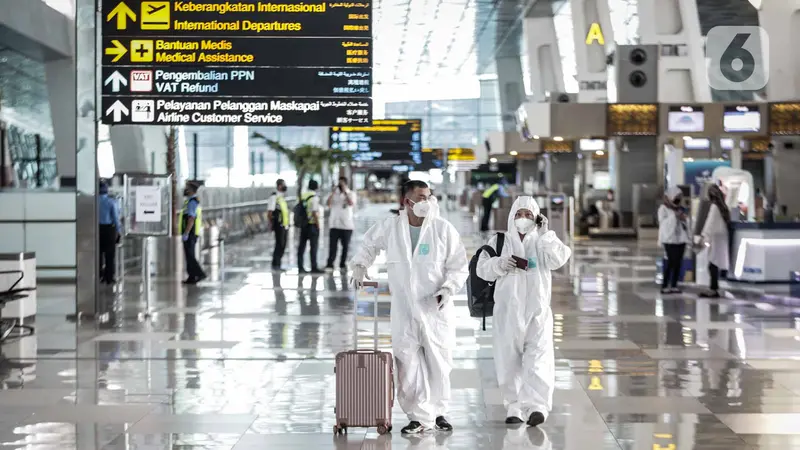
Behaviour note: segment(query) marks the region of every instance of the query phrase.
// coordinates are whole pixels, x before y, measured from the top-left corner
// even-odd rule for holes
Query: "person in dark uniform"
[[[320,201],[316,194],[319,187],[318,181],[312,179],[309,182],[307,192],[302,193],[300,200],[305,206],[308,218],[308,224],[294,224],[299,227],[300,232],[297,257],[299,273],[308,273],[304,266],[304,256],[307,242],[309,245],[309,251],[311,263],[311,268],[310,273],[315,274],[325,273],[318,266],[317,255],[320,230],[319,228],[321,211]]]
[[[498,197],[509,197],[504,188],[507,184],[507,180],[505,178],[501,178],[498,182],[489,187],[483,192],[482,197],[483,214],[481,224],[481,231],[485,232],[489,231],[489,226],[494,203]]]
[[[122,229],[120,223],[120,218],[119,207],[116,200],[108,195],[109,187],[105,181],[101,181],[99,185],[98,208],[99,236],[99,252],[100,282],[110,284],[115,283],[115,260],[116,246],[119,241]]]
[[[282,270],[282,258],[284,254],[288,238],[289,218],[289,208],[285,198],[288,187],[283,179],[278,179],[276,185],[276,192],[271,195],[268,202],[268,219],[271,229],[275,234],[275,245],[272,257],[272,270]]]
[[[183,284],[195,284],[207,277],[196,258],[196,245],[202,226],[202,210],[200,206],[200,202],[197,196],[198,186],[195,182],[187,182],[184,191],[185,200],[179,215],[179,232],[182,236],[186,266],[188,277]]]

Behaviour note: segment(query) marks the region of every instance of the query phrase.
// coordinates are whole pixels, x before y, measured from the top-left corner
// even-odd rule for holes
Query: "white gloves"
[[[549,225],[548,220],[544,215],[540,215],[541,219],[541,226],[540,226],[538,231],[539,235],[543,235],[549,231]]]
[[[439,309],[441,310],[444,306],[450,302],[451,293],[449,289],[441,289],[433,296],[438,302]]]
[[[362,289],[364,280],[371,280],[367,274],[367,268],[360,265],[356,265],[353,269],[353,276],[351,282],[355,289]]]
[[[496,268],[497,274],[501,276],[506,275],[514,269],[516,268],[516,264],[515,260],[511,257],[498,257],[496,263]]]

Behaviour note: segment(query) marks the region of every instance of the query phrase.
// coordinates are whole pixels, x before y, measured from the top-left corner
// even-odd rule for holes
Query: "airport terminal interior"
[[[800,450],[800,80],[800,3],[792,0],[361,0],[357,2],[221,0],[0,0],[0,448],[38,450],[178,450],[313,449]],[[416,434],[400,403],[404,356],[380,359],[396,349],[413,286],[450,269],[425,239],[438,239],[431,222],[442,219],[452,224],[465,251],[447,240],[464,266],[497,233],[518,233],[514,201],[531,196],[547,221],[547,235],[571,249],[568,261],[550,272],[552,283],[529,281],[544,269],[512,239],[513,271],[525,302],[552,318],[552,341],[525,342],[522,377],[534,390],[553,385],[552,407],[543,423],[509,423],[495,356],[519,344],[494,338],[512,323],[475,313],[474,274],[451,296],[453,333],[449,407],[443,413],[453,430],[430,426]],[[381,252],[367,271],[376,288],[356,289],[369,229],[408,218],[415,274],[410,277],[391,253]],[[432,192],[420,235],[413,235],[419,205],[403,195],[410,181],[424,182]],[[436,389],[424,373],[439,354],[424,347],[418,378],[430,403]],[[367,427],[349,426],[345,411],[376,411],[387,410]],[[554,377],[532,377],[547,371],[537,345],[554,349]],[[529,334],[548,336],[550,321],[529,323]],[[332,251],[338,235],[350,246]],[[316,263],[308,254],[318,238]]]

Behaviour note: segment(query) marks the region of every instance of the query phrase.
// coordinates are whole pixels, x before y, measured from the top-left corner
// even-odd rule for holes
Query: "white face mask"
[[[422,218],[426,217],[428,214],[430,209],[430,205],[428,201],[421,201],[414,204],[412,210],[415,216]]]
[[[527,218],[523,217],[515,219],[514,223],[517,229],[521,233],[526,234],[532,229],[535,224],[534,220]]]

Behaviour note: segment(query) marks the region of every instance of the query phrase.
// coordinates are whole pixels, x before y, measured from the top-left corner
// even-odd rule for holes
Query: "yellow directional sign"
[[[166,30],[170,29],[170,2],[166,1],[143,1],[141,4],[140,17],[141,15],[141,30]]]
[[[130,46],[130,58],[131,62],[152,62],[154,58],[154,44],[153,40],[132,40]]]
[[[127,48],[120,41],[116,40],[112,40],[111,42],[113,46],[105,49],[105,55],[116,56],[112,60],[112,62],[116,62],[120,60],[127,52]]]
[[[116,19],[116,28],[119,30],[126,30],[127,28],[128,19],[135,22],[137,17],[134,11],[130,8],[123,2],[120,2],[107,16],[106,21],[109,22],[112,20]]]

